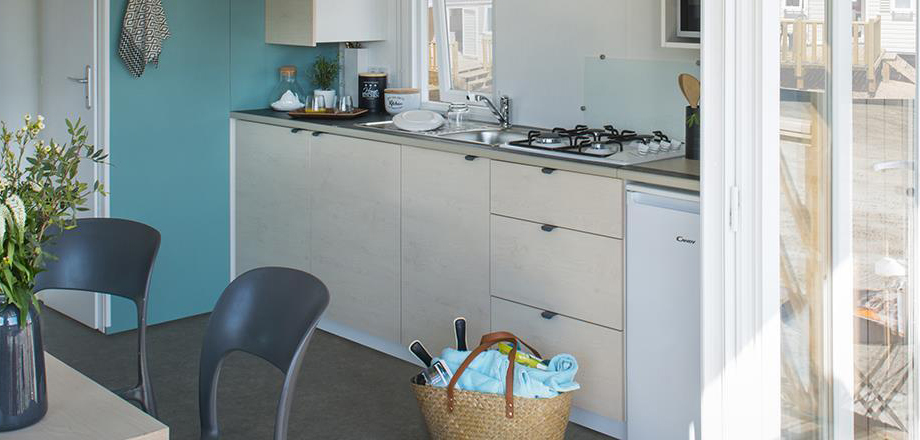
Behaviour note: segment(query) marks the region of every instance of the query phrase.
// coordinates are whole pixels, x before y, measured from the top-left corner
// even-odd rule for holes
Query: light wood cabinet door
[[[489,259],[489,159],[403,146],[402,152],[402,343],[407,344],[419,338],[436,356],[443,347],[456,345],[452,323],[457,316],[466,317],[468,338],[472,345],[490,328]]]
[[[305,46],[314,46],[318,43],[355,41],[378,41],[387,39],[387,28],[388,6],[390,2],[378,0],[266,0],[266,43]]]
[[[237,275],[254,268],[269,266],[280,266],[310,271],[308,196],[309,192],[308,171],[310,132],[292,133],[290,128],[240,121],[236,121],[234,197],[235,201],[235,271]]]
[[[312,272],[329,287],[331,301],[326,316],[338,322],[392,342],[399,342],[399,317],[400,193],[399,188],[400,146],[391,144],[325,134],[312,138],[310,167]]]
[[[625,421],[624,406],[625,401],[624,350],[624,340],[622,332],[559,315],[548,319],[541,316],[541,310],[493,297],[492,304],[492,331],[510,331],[535,348],[548,358],[561,353],[574,355],[580,365],[575,379],[582,387],[573,395],[573,405],[611,419]]]
[[[491,210],[496,214],[617,238],[623,238],[624,197],[623,184],[619,179],[584,174],[497,161],[492,161]]]
[[[623,247],[622,240],[493,215],[491,223],[491,289],[492,295],[612,328],[623,330]]]

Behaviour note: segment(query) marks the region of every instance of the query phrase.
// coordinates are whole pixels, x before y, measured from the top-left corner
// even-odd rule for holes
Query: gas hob
[[[660,131],[655,131],[651,134],[640,134],[631,130],[619,130],[608,124],[601,129],[593,129],[583,125],[579,125],[572,129],[556,128],[552,130],[531,130],[525,139],[516,140],[500,146],[501,148],[528,152],[545,156],[626,166],[685,156],[684,142],[672,139]]]

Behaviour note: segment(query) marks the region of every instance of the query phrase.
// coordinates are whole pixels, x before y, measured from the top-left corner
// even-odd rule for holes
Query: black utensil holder
[[[699,106],[695,108],[688,106],[685,109],[685,156],[687,159],[700,160],[700,128],[701,124],[700,117],[700,111]]]

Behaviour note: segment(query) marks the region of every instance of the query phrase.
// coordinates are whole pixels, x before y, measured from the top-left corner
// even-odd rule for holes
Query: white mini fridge
[[[699,198],[697,193],[681,192],[631,183],[627,188],[626,272],[626,420],[628,440],[700,440],[701,341],[700,311],[700,243]]]

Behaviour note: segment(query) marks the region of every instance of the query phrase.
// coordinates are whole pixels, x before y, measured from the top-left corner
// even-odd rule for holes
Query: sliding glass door
[[[916,236],[917,84],[917,0],[804,0],[791,9],[786,1],[780,12],[780,186],[781,366],[782,434],[785,439],[823,439],[852,437],[860,439],[919,439],[916,368],[918,315]]]

